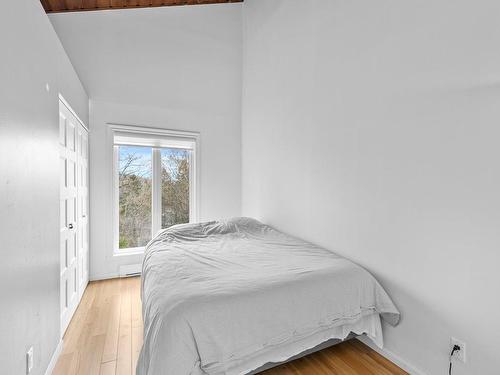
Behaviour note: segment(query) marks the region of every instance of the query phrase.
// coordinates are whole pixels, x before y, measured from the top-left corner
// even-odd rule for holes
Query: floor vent
[[[132,277],[141,275],[142,265],[140,264],[136,264],[134,265],[130,265],[120,266],[120,269],[119,274],[121,278]]]

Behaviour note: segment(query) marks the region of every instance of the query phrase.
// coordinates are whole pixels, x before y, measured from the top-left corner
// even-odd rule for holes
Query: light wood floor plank
[[[102,360],[103,362],[116,361],[117,357],[118,349],[118,342],[120,322],[121,303],[121,299],[119,294],[117,295],[113,295],[109,301],[109,307],[108,311],[109,315],[108,324],[106,331],[106,336]]]
[[[105,335],[98,335],[94,336],[90,336],[88,339],[88,350],[82,353],[81,354],[81,359],[77,375],[99,375],[100,372],[102,355],[104,344],[105,339]]]
[[[64,337],[63,350],[52,375],[134,375],[137,361],[143,341],[142,311],[140,297],[140,278],[128,278],[94,282],[90,283]],[[346,342],[263,372],[259,375],[408,375],[404,371],[359,341],[351,340]]]
[[[136,298],[135,296],[140,296],[140,283],[134,282],[132,285],[132,317],[131,315],[132,323],[132,368],[135,369],[140,352],[143,342],[143,333],[142,310],[142,306],[140,298]]]
[[[131,290],[130,279],[123,279],[121,287],[121,304],[120,321],[118,343],[117,364],[116,373],[122,375],[132,375],[132,337],[131,314]]]
[[[100,375],[115,375],[116,373],[116,361],[108,361],[110,362],[102,363],[101,366],[100,371]]]
[[[71,353],[67,354],[61,354],[55,367],[53,373],[53,375],[58,375],[75,374],[76,372],[77,361],[75,353]]]

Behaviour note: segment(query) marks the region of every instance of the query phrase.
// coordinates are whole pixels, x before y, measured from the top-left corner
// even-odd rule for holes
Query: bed
[[[142,299],[144,326],[144,342],[137,365],[137,375],[234,375],[254,373],[314,349],[321,344],[343,340],[352,334],[369,336],[379,347],[383,345],[381,318],[394,326],[398,323],[400,314],[388,295],[372,275],[360,266],[325,249],[278,231],[251,218],[235,218],[230,220],[178,225],[159,232],[146,248],[142,273]]]

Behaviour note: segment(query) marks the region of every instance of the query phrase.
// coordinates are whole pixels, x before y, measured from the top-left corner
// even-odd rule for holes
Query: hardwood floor
[[[409,375],[404,371],[394,364],[380,355],[358,340],[353,339],[345,342],[282,365],[263,372],[258,375],[373,375],[377,374],[386,375]]]
[[[140,294],[140,278],[128,278],[94,282],[90,283],[64,337],[64,347],[52,375],[135,375],[135,367],[142,344],[143,333]],[[261,373],[263,375],[363,375],[374,374],[391,375],[408,374],[357,340],[351,340]]]

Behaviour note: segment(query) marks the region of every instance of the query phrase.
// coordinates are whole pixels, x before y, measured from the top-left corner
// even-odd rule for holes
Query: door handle
[[[71,222],[68,226],[69,229],[73,229],[73,225]]]

